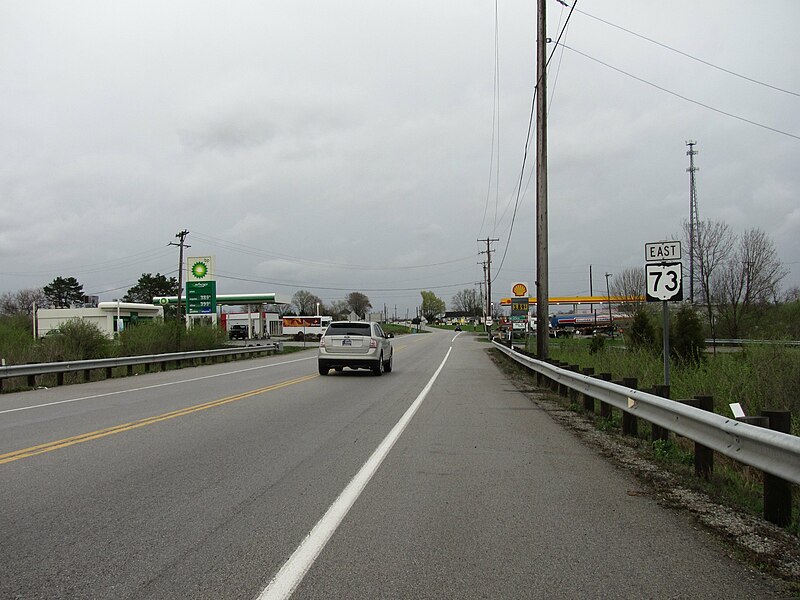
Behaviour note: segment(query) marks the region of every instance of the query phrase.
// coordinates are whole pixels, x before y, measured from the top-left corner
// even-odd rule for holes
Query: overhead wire
[[[581,10],[575,9],[579,13],[644,40],[695,61],[728,74],[770,89],[798,97],[800,97],[800,93],[789,90],[746,76],[697,57],[651,38]]]
[[[637,76],[589,55],[561,42],[561,46],[571,51],[628,77],[685,101],[702,107],[717,113],[785,136],[800,140],[800,135],[796,135],[746,118],[723,110],[693,99],[668,89],[664,87]]]

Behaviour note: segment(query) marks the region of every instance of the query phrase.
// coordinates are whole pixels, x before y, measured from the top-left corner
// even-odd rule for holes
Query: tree
[[[170,296],[177,295],[178,291],[178,280],[174,277],[168,277],[157,272],[155,275],[148,273],[143,273],[135,286],[131,287],[123,297],[123,301],[128,302],[137,302],[151,304],[155,296]]]
[[[644,268],[628,268],[615,276],[610,287],[611,295],[622,298],[622,302],[618,306],[618,311],[628,316],[633,316],[641,309],[646,292],[646,285]]]
[[[735,237],[728,225],[720,221],[699,221],[695,230],[695,239],[693,245],[689,244],[689,236],[690,224],[685,220],[683,224],[686,248],[693,247],[694,261],[696,269],[694,276],[702,301],[706,308],[706,315],[712,337],[716,337],[713,307],[713,282],[719,269],[729,260],[735,241]]]
[[[656,344],[656,332],[648,310],[643,306],[639,304],[639,308],[633,313],[633,317],[630,325],[625,331],[626,345],[629,345],[631,349],[654,349]]]
[[[349,309],[359,316],[363,317],[372,306],[369,299],[365,294],[358,292],[350,292],[345,301]]]
[[[670,341],[670,351],[673,356],[685,364],[696,365],[703,360],[703,352],[706,346],[702,325],[693,307],[689,304],[683,304],[676,315],[675,320],[674,332]]]
[[[481,299],[478,293],[478,291],[473,288],[466,288],[456,293],[452,300],[452,305],[455,310],[467,313],[472,316],[480,316],[482,313]]]
[[[32,288],[20,290],[16,292],[6,292],[0,296],[0,314],[11,315],[32,315],[34,302],[39,308],[47,303],[47,299],[42,288]]]
[[[755,228],[745,232],[738,240],[734,253],[726,263],[724,268],[713,281],[714,295],[719,307],[720,320],[726,328],[728,334],[735,338],[739,337],[746,318],[751,315],[755,307],[769,303],[778,298],[780,283],[789,272],[777,258],[777,253],[772,242],[763,231]]]
[[[60,277],[56,277],[50,284],[43,287],[43,291],[47,301],[56,308],[68,308],[74,304],[82,303],[83,297],[83,286],[73,277],[64,278]]]
[[[297,310],[297,315],[315,315],[317,311],[317,305],[322,305],[322,300],[314,294],[306,290],[299,290],[292,296],[292,304]]]
[[[445,312],[446,306],[445,302],[439,298],[431,291],[425,291],[421,291],[422,301],[421,311],[422,315],[427,321],[432,322],[436,320],[439,316]]]
[[[349,312],[348,303],[344,300],[334,300],[327,309],[330,314],[330,316],[337,320],[341,319],[346,318]]]

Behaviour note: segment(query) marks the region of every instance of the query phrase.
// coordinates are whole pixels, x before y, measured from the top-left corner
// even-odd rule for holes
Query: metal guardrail
[[[281,341],[268,344],[254,346],[174,353],[147,355],[76,361],[44,363],[36,363],[6,366],[0,366],[0,390],[3,380],[18,377],[33,377],[51,374],[55,374],[61,377],[66,373],[86,372],[96,369],[112,369],[118,367],[131,367],[139,365],[161,364],[171,362],[181,362],[202,359],[254,354],[273,351],[281,351],[283,346]]]
[[[495,341],[492,345],[517,362],[567,387],[606,403],[626,412],[701,444],[733,459],[795,484],[800,484],[800,437],[748,424],[642,391],[633,389],[561,368],[526,356]]]
[[[791,346],[800,346],[800,341],[786,340],[764,340],[742,339],[709,339],[711,338],[705,340],[707,346],[719,345],[724,346],[766,345]]]

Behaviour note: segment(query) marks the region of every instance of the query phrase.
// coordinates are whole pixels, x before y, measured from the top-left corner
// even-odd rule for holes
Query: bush
[[[589,353],[593,355],[604,350],[605,346],[605,337],[598,335],[594,335],[591,339],[589,346]]]
[[[95,323],[78,319],[73,319],[62,324],[60,328],[54,333],[45,337],[42,341],[42,361],[47,362],[58,362],[97,359],[108,357],[111,353],[111,342]]]
[[[626,343],[632,349],[637,350],[641,349],[652,350],[656,351],[657,338],[656,331],[648,311],[643,308],[639,308],[634,314],[631,324],[626,333]]]
[[[176,324],[172,322],[166,322],[162,320],[140,322],[135,325],[130,325],[119,334],[119,355],[124,356],[133,356],[165,353],[175,351],[176,345]]]
[[[37,361],[37,344],[32,333],[32,322],[30,316],[22,315],[5,316],[0,316],[0,358],[4,358],[7,364],[22,364]]]
[[[220,327],[212,324],[206,325],[196,325],[190,328],[183,339],[181,350],[186,351],[206,350],[226,347],[228,343],[228,337],[227,332]]]
[[[670,346],[670,354],[680,361],[686,364],[696,365],[701,363],[704,357],[703,353],[706,347],[703,326],[694,309],[689,304],[683,304],[676,315],[674,329]]]

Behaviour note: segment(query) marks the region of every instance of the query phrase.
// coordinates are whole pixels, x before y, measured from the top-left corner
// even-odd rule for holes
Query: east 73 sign
[[[665,301],[671,300],[676,301],[683,299],[682,280],[682,264],[679,262],[675,263],[650,263],[645,265],[646,275],[646,290],[648,302]]]

